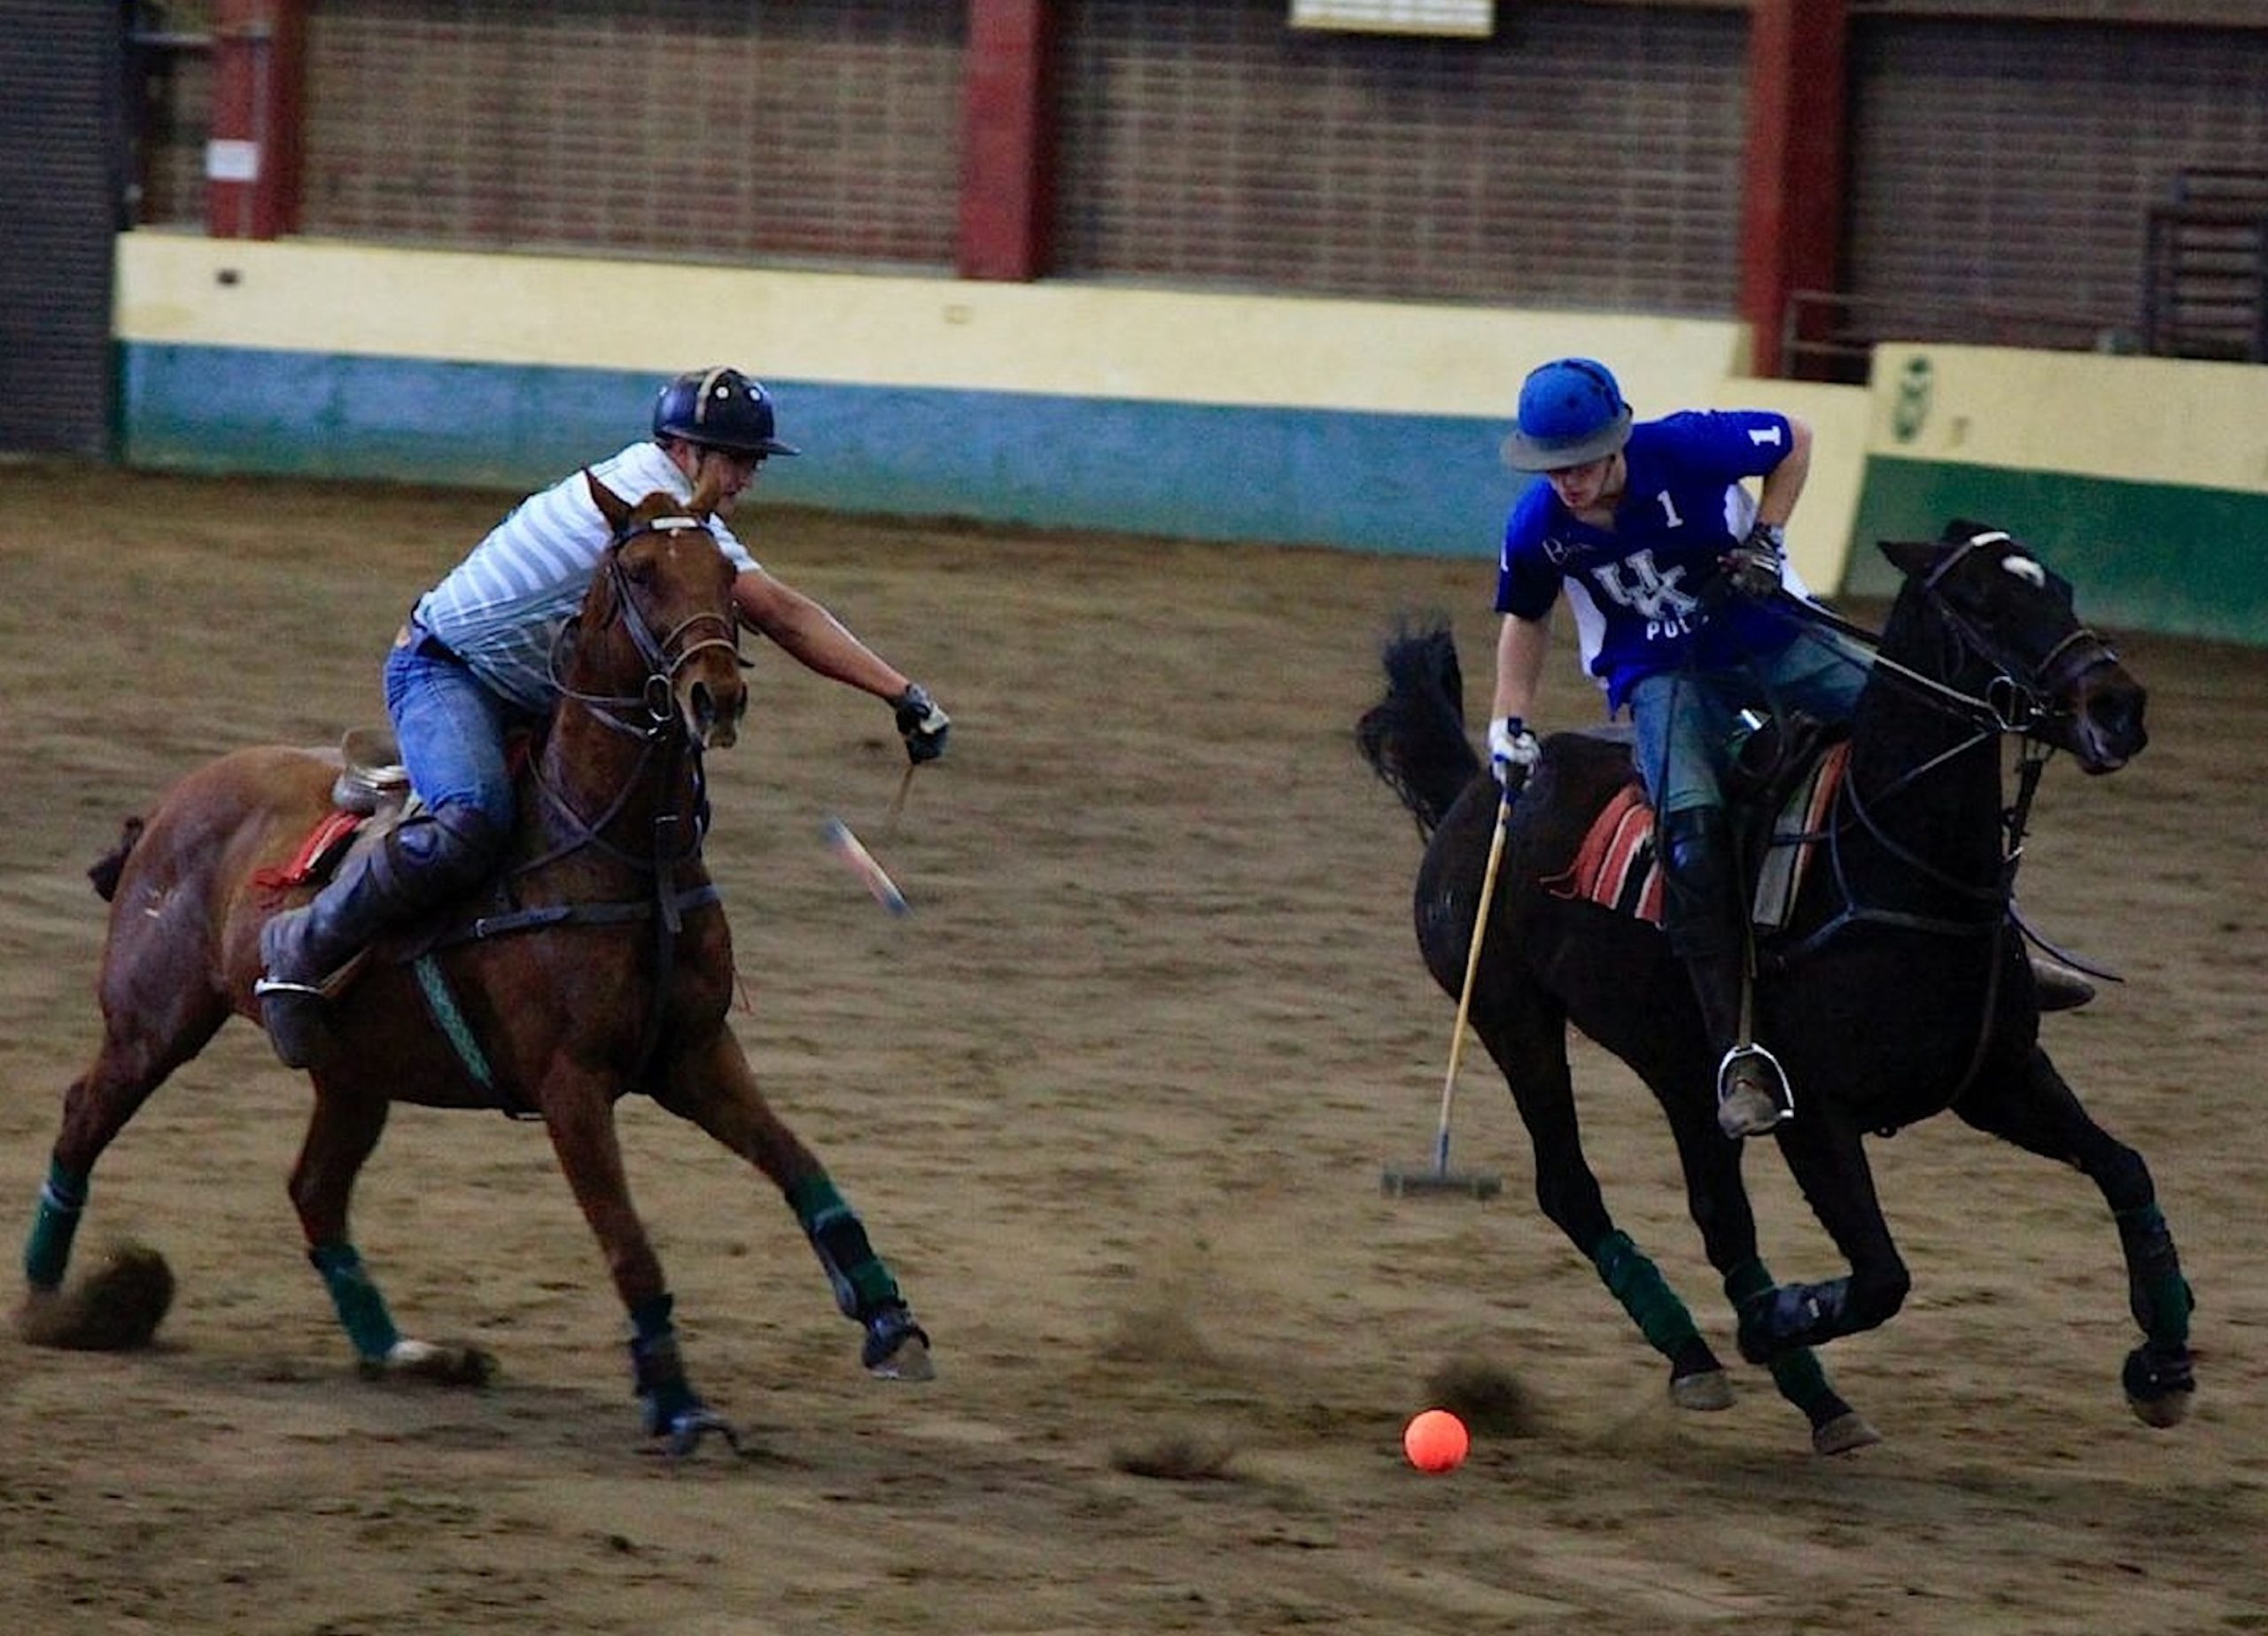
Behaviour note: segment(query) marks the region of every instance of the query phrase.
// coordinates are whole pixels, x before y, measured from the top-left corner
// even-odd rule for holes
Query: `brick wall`
[[[1066,0],[1062,12],[1064,105],[1059,249],[1062,270],[1310,291],[1722,314],[1734,306],[1744,75],[1745,19],[1734,14],[1540,3],[1500,6],[1498,35],[1483,43],[1290,31],[1284,0]]]
[[[310,13],[305,229],[310,234],[485,247],[628,252],[720,262],[818,259],[948,267],[955,252],[962,44],[961,7],[924,0],[798,0],[795,4],[713,4],[711,0],[553,0],[536,7],[486,0],[338,0]]]
[[[1879,334],[2023,345],[2085,345],[2092,331],[2135,330],[2140,319],[2148,207],[2167,201],[2177,171],[2188,165],[2268,166],[2268,31],[1909,17],[1864,19],[1853,29],[1853,182],[1848,231],[1849,288],[1873,304],[1868,324]]]

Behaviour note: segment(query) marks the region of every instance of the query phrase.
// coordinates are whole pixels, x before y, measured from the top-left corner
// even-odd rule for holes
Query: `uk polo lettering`
[[[1688,570],[1682,566],[1664,572],[1656,566],[1651,550],[1640,550],[1615,563],[1602,563],[1590,570],[1591,577],[1604,593],[1619,605],[1634,609],[1650,623],[1650,635],[1679,633],[1687,629],[1686,618],[1700,607],[1699,599],[1679,589],[1679,584]]]

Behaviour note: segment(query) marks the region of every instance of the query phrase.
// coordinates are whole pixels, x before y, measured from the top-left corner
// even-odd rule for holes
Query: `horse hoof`
[[[876,1378],[905,1381],[927,1381],[935,1377],[928,1337],[902,1302],[893,1302],[870,1315],[864,1322],[867,1332],[861,1351],[861,1364]]]
[[[2141,1423],[2156,1429],[2168,1429],[2183,1422],[2195,1391],[2193,1364],[2186,1347],[2179,1350],[2155,1350],[2148,1344],[2129,1353],[2121,1376],[2130,1409]]]
[[[711,1434],[720,1437],[735,1456],[743,1453],[736,1431],[729,1423],[703,1405],[695,1404],[672,1415],[664,1432],[665,1453],[673,1459],[687,1457],[696,1452],[703,1439]]]
[[[1821,1455],[1841,1454],[1880,1443],[1883,1436],[1865,1418],[1854,1411],[1847,1411],[1823,1423],[1813,1430],[1813,1444],[1815,1453]]]
[[[1669,1392],[1673,1405],[1682,1409],[1701,1411],[1715,1411],[1730,1408],[1735,1401],[1735,1393],[1728,1371],[1719,1368],[1672,1377]]]
[[[2155,1429],[2171,1429],[2185,1420],[2194,1388],[2190,1391],[2174,1392],[2155,1399],[2128,1398],[2129,1407],[2138,1420]]]
[[[358,1366],[361,1374],[369,1379],[403,1379],[447,1386],[485,1387],[494,1379],[499,1367],[494,1355],[477,1346],[446,1346],[411,1338],[397,1341],[382,1359],[363,1359]]]

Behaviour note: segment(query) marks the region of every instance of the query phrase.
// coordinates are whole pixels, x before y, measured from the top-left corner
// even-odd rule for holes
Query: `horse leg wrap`
[[[361,1360],[371,1363],[383,1363],[400,1339],[384,1298],[361,1262],[358,1252],[349,1243],[340,1241],[310,1248],[309,1260],[322,1278],[339,1319]]]
[[[1813,1284],[1797,1283],[1770,1287],[1738,1303],[1738,1345],[1744,1357],[1751,1363],[1767,1364],[1795,1348],[1833,1338],[1845,1332],[1843,1323],[1850,1282],[1845,1278]]]
[[[1697,1336],[1697,1328],[1688,1308],[1665,1280],[1655,1263],[1637,1249],[1627,1234],[1618,1230],[1606,1236],[1591,1252],[1591,1259],[1604,1283],[1658,1352],[1673,1359],[1682,1346]]]
[[[2129,1271],[2130,1309],[2140,1329],[2154,1342],[2178,1347],[2186,1346],[2194,1295],[2181,1271],[2177,1248],[2159,1208],[2153,1203],[2115,1214]]]
[[[1848,1407],[1833,1390],[1814,1353],[1807,1347],[1799,1347],[1769,1359],[1767,1368],[1782,1397],[1818,1423],[1821,1413],[1840,1414]],[[1744,1303],[1765,1294],[1775,1287],[1771,1275],[1759,1259],[1751,1258],[1726,1275],[1723,1286],[1737,1314]]]
[[[89,1177],[69,1172],[53,1159],[39,1196],[23,1262],[28,1284],[36,1291],[51,1291],[60,1287],[88,1195]]]
[[[838,1308],[846,1316],[861,1322],[877,1308],[903,1300],[894,1278],[872,1249],[861,1222],[823,1172],[799,1182],[787,1190],[787,1198],[826,1272]]]
[[[633,1335],[629,1344],[633,1370],[633,1390],[642,1407],[643,1426],[649,1436],[672,1434],[682,1417],[700,1410],[703,1403],[687,1379],[672,1320],[673,1297],[665,1292],[631,1309]]]

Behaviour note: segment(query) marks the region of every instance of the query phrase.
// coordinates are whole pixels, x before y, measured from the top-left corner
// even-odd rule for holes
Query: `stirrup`
[[[1795,1115],[1792,1099],[1782,1066],[1768,1050],[1753,1043],[1729,1048],[1720,1062],[1717,1076],[1718,1119],[1720,1129],[1731,1140],[1766,1134]],[[1764,1069],[1762,1076],[1747,1070]]]

